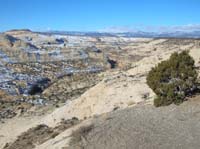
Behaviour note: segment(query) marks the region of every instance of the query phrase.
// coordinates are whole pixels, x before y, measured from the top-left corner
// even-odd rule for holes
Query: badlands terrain
[[[59,149],[64,148],[77,149],[81,148],[92,149],[126,149],[139,148],[144,149],[167,148],[197,148],[200,146],[199,117],[200,107],[199,96],[194,97],[179,106],[171,105],[167,107],[155,108],[152,103],[155,95],[146,83],[146,77],[149,71],[160,62],[169,58],[172,53],[187,50],[194,59],[197,70],[200,71],[200,39],[158,38],[137,38],[105,35],[101,36],[57,34],[33,32],[29,30],[12,30],[0,34],[0,148],[5,149]]]

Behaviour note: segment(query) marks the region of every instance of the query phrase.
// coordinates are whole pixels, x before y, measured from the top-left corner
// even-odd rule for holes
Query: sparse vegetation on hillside
[[[154,105],[157,106],[155,107],[168,105],[172,103],[176,104],[180,104],[181,103],[185,100],[186,96],[191,95],[197,90],[197,73],[194,67],[194,61],[187,51],[182,51],[184,52],[178,53],[177,52],[172,54],[169,60],[164,61],[160,63],[150,71],[147,77],[147,83],[151,89],[155,92],[157,96],[154,100]]]
[[[70,141],[70,145],[75,147],[76,145],[76,147],[80,145],[77,143],[80,143],[84,138],[85,140],[85,138],[88,134],[88,133],[92,131],[93,128],[94,130],[94,125],[93,124],[89,124],[91,125],[83,126],[72,132],[72,137],[71,135],[72,139]]]

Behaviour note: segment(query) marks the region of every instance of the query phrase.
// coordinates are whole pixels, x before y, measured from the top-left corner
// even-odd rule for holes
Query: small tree
[[[151,89],[155,92],[157,96],[154,100],[154,105],[157,106],[155,107],[168,105],[172,103],[178,104],[182,103],[185,99],[185,97],[192,94],[196,91],[197,87],[197,73],[194,67],[194,61],[187,51],[184,51],[179,54],[178,53],[174,53],[171,55],[169,60],[163,61],[150,71],[147,77],[147,83]]]

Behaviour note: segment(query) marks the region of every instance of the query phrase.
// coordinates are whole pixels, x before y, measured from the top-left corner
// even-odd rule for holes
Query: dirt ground
[[[82,148],[87,149],[131,149],[135,148],[140,149],[191,149],[198,149],[200,145],[200,101],[199,103],[200,97],[198,97],[196,101],[189,101],[179,106],[172,105],[167,107],[156,108],[150,105],[144,105],[119,111],[114,112],[105,116],[98,118],[93,121],[93,127],[86,132],[84,131],[79,131],[82,135],[82,139],[76,142],[72,137],[72,145],[69,149],[78,149]],[[77,137],[77,134],[74,134],[73,137]]]

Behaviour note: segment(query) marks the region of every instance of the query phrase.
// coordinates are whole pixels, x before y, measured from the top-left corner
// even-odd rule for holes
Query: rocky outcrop
[[[42,93],[50,84],[51,80],[48,78],[43,78],[39,80],[37,80],[32,86],[31,84],[29,91],[28,89],[28,94],[33,95]]]
[[[17,39],[9,35],[1,34],[0,37],[0,46],[5,47],[3,46],[7,47],[11,47],[14,46],[14,43],[17,42]]]
[[[37,47],[29,43],[27,43],[19,39],[7,34],[0,34],[0,45],[1,47],[16,48],[25,48],[23,49],[28,48],[35,49],[36,51]]]
[[[60,102],[64,102],[72,98],[74,99],[74,98],[79,96],[87,90],[96,84],[101,80],[101,76],[100,78],[97,74],[81,73],[77,73],[79,74],[75,74],[67,75],[56,81],[42,93],[48,101],[49,100]]]

